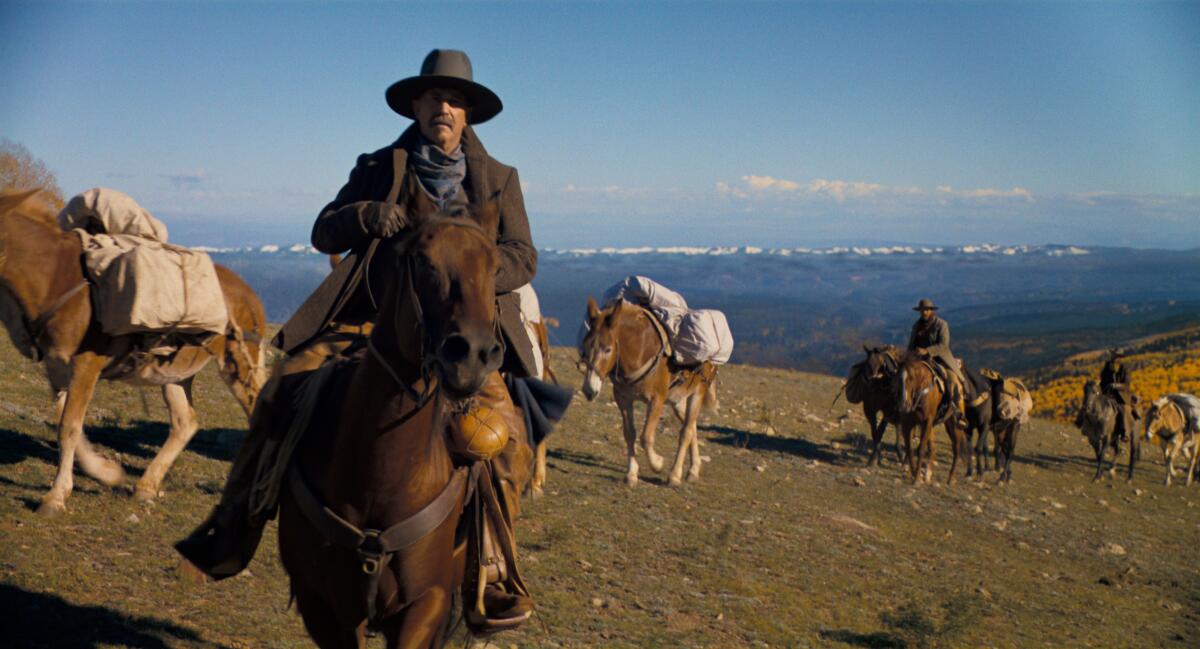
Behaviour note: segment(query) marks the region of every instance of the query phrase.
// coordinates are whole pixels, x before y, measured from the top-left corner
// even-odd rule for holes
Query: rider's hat
[[[464,93],[470,108],[468,119],[471,124],[484,123],[503,110],[502,102],[494,92],[473,80],[472,66],[468,55],[460,50],[436,49],[430,52],[424,60],[419,75],[406,78],[392,84],[386,91],[387,104],[396,112],[406,117],[415,119],[411,102],[431,88],[450,88]]]
[[[930,298],[922,298],[919,302],[917,306],[912,309],[915,311],[920,311],[926,309],[930,309],[935,311],[939,309]]]

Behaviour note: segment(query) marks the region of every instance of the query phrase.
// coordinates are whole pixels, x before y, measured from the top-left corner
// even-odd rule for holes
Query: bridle
[[[619,359],[619,350],[615,339],[612,353],[618,356],[607,376],[615,382],[619,382],[628,385],[636,383],[650,374],[667,355],[667,347],[660,338],[660,350],[629,376],[623,376]],[[601,376],[606,376],[606,374],[599,370],[592,359],[592,355],[589,351],[586,357],[581,355],[580,363],[584,368]],[[654,317],[642,307],[638,307],[640,315],[649,318]]]
[[[288,479],[295,500],[304,516],[334,543],[355,552],[366,580],[364,603],[369,628],[378,622],[376,603],[381,575],[396,553],[413,545],[434,531],[463,503],[470,502],[478,492],[476,485],[488,469],[481,460],[468,465],[455,468],[450,479],[437,496],[418,512],[383,529],[361,528],[343,518],[320,501],[305,482],[296,463],[290,465]],[[421,391],[402,379],[394,364],[374,343],[372,337],[366,338],[369,352],[414,403],[414,407],[401,418],[405,420],[421,411],[441,389],[426,353],[432,346],[432,340],[424,321],[424,310],[414,286],[415,266],[414,255],[410,254],[411,240],[422,228],[416,228],[401,245],[399,252],[404,258],[404,291],[419,331],[421,362],[419,382],[425,385]],[[473,228],[482,233],[486,232],[477,224],[466,219],[448,218],[440,221],[457,227]],[[496,318],[497,335],[503,341]],[[376,247],[379,240],[374,240],[371,246]],[[404,304],[398,300],[397,308]]]
[[[432,335],[425,323],[424,309],[413,282],[416,271],[415,255],[411,254],[412,242],[423,229],[418,227],[407,234],[400,244],[398,254],[403,258],[404,296],[412,313],[418,330],[420,367],[418,382],[424,386],[420,392],[410,383],[402,379],[394,364],[378,347],[370,335],[367,339],[367,349],[393,380],[414,403],[413,413],[422,409],[441,388],[433,369],[434,357],[428,353],[433,347]],[[479,224],[469,219],[456,217],[441,217],[435,223],[475,230],[486,237],[486,232]],[[374,309],[378,312],[379,306],[370,285],[370,265],[374,260],[374,252],[380,240],[376,239],[372,242],[364,275],[368,296]],[[493,325],[495,334],[503,349],[504,339],[499,326],[499,317],[493,317]],[[404,304],[398,300],[397,310]]]

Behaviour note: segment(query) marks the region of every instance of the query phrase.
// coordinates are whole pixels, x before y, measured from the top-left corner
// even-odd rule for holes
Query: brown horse
[[[109,487],[123,482],[124,472],[119,464],[99,455],[91,447],[82,431],[85,414],[99,378],[119,380],[138,385],[160,385],[171,416],[170,435],[135,487],[135,497],[149,500],[157,496],[164,476],[198,428],[191,392],[193,377],[210,359],[217,358],[220,374],[248,415],[265,379],[264,354],[261,342],[266,332],[266,318],[261,302],[241,279],[225,267],[216,267],[230,317],[227,333],[201,345],[184,345],[166,359],[130,363],[144,335],[108,336],[93,319],[92,298],[81,265],[82,246],[78,237],[58,227],[53,210],[31,191],[0,193],[0,315],[14,343],[24,356],[43,362],[57,405],[60,461],[55,482],[38,510],[50,515],[62,512],[73,485],[72,469],[77,460],[84,472]]]
[[[363,359],[354,368],[329,426],[314,426],[297,445],[288,488],[280,495],[279,548],[298,608],[313,640],[322,648],[363,647],[367,624],[385,634],[387,648],[441,646],[455,589],[463,582],[468,552],[455,538],[467,494],[466,467],[456,468],[444,431],[449,419],[469,406],[472,396],[494,380],[504,355],[497,332],[494,281],[499,258],[496,246],[497,211],[491,207],[474,219],[415,215],[409,233],[381,245],[372,265],[385,271],[376,286],[383,287],[378,316]],[[348,532],[320,528],[296,487],[299,480],[326,511],[337,515],[346,530],[355,530],[349,542],[340,541]],[[370,545],[390,535],[387,530],[422,524],[402,547],[372,554]],[[528,467],[515,467],[511,494],[519,494],[528,478]],[[525,444],[521,435],[512,435],[509,444]]]
[[[590,402],[598,395],[606,377],[612,380],[614,398],[620,410],[628,458],[627,485],[637,485],[639,467],[636,458],[637,433],[634,421],[634,401],[647,402],[647,413],[642,435],[643,448],[653,469],[660,472],[664,466],[663,458],[654,451],[655,432],[665,406],[669,401],[682,424],[676,458],[669,479],[670,486],[682,484],[685,461],[690,449],[691,461],[688,480],[698,480],[701,468],[697,430],[698,417],[703,408],[716,409],[716,366],[706,362],[696,369],[672,370],[664,331],[647,309],[619,300],[602,311],[593,298],[589,297],[587,312],[589,331],[583,342],[581,354],[586,371],[582,392]]]
[[[1174,461],[1182,450],[1186,455],[1190,450],[1190,457],[1185,476],[1185,485],[1191,485],[1197,468],[1197,460],[1200,455],[1200,435],[1190,428],[1187,416],[1178,403],[1171,398],[1163,397],[1152,404],[1146,413],[1144,439],[1149,442],[1157,443],[1161,446],[1166,467],[1165,484],[1169,486],[1175,473]]]
[[[911,476],[914,482],[922,479],[927,483],[931,482],[935,455],[933,427],[938,424],[943,424],[952,444],[953,458],[947,482],[952,483],[960,452],[966,452],[970,463],[970,448],[957,425],[952,408],[942,406],[944,392],[928,359],[916,354],[906,354],[901,360],[899,370],[894,381],[896,392],[896,410],[898,414]],[[912,433],[915,428],[919,428],[920,434],[919,446],[915,455],[912,446]]]
[[[861,403],[864,416],[869,424],[872,443],[872,451],[867,463],[867,467],[878,466],[881,459],[881,444],[888,425],[891,424],[896,432],[895,448],[898,460],[903,463],[904,459],[901,453],[899,420],[896,410],[896,402],[892,382],[899,368],[899,349],[891,345],[871,347],[864,344],[863,349],[867,357],[853,366],[843,390],[849,403]]]

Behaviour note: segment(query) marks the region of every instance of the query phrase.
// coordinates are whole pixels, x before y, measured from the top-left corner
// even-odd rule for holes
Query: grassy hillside
[[[893,464],[865,472],[865,422],[843,402],[830,408],[838,378],[745,366],[721,369],[722,413],[703,420],[703,480],[674,490],[649,471],[635,490],[626,488],[617,412],[606,392],[596,403],[577,402],[553,439],[546,498],[528,502],[518,528],[525,576],[539,602],[540,620],[494,639],[502,647],[670,646],[957,647],[1200,647],[1200,487],[1163,487],[1157,458],[1146,462],[1133,483],[1090,483],[1089,448],[1076,432],[1052,421],[1035,420],[1021,436],[1014,485],[998,488],[992,481],[913,488]],[[0,343],[0,621],[5,647],[310,647],[298,617],[288,606],[288,583],[279,563],[272,524],[249,572],[218,584],[196,584],[180,576],[170,544],[195,526],[215,501],[244,418],[209,368],[196,390],[203,431],[169,474],[160,501],[143,505],[80,476],[66,516],[47,521],[32,511],[54,475],[55,441],[47,422],[48,398],[38,368],[15,354],[6,339]],[[155,394],[144,412],[138,390],[105,384],[88,421],[90,438],[108,455],[118,455],[135,478],[166,435],[165,414]],[[568,350],[558,349],[553,360],[560,376],[578,382]],[[944,435],[938,432],[940,481],[949,465]],[[671,452],[675,434],[661,434],[659,452]]]
[[[1124,362],[1130,369],[1133,392],[1141,397],[1146,404],[1168,393],[1181,392],[1200,394],[1200,326],[1132,340],[1123,345],[1131,354]],[[1097,379],[1107,357],[1106,350],[1097,350],[1074,355],[1061,363],[1038,371],[1032,375],[1031,380],[1036,414],[1067,422],[1072,421],[1080,406],[1083,387],[1088,379]]]

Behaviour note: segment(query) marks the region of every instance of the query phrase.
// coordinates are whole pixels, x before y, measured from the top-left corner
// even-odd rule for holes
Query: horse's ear
[[[476,218],[479,224],[492,240],[498,236],[500,214],[500,208],[498,199],[491,199],[476,213]]]
[[[867,344],[863,343],[862,347],[865,353],[869,354],[872,353],[872,350]]]
[[[587,314],[589,321],[595,321],[600,314],[600,310],[594,298],[589,294],[587,308]]]
[[[624,307],[624,300],[619,298],[605,317],[605,321],[610,327],[614,323]]]

